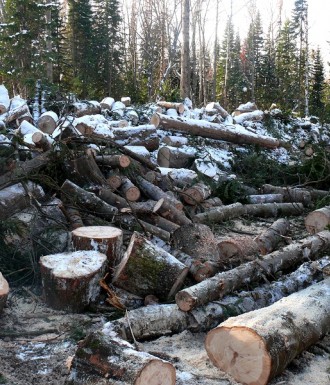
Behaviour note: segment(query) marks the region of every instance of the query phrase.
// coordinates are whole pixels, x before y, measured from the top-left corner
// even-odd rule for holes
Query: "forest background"
[[[174,101],[189,97],[197,107],[211,101],[219,101],[227,110],[233,110],[241,103],[254,100],[260,109],[269,109],[274,102],[285,113],[294,113],[299,116],[316,115],[323,121],[330,121],[330,83],[324,74],[329,70],[322,57],[321,48],[310,44],[309,35],[308,0],[296,0],[290,13],[283,11],[283,1],[277,1],[273,14],[267,17],[267,24],[262,18],[255,0],[246,1],[247,16],[244,27],[235,25],[235,1],[229,1],[225,13],[221,9],[221,2],[208,0],[100,0],[0,0],[0,80],[14,95],[19,94],[25,98],[33,98],[36,81],[45,90],[50,100],[64,99],[73,93],[81,99],[101,99],[109,95],[117,99],[123,96],[130,96],[136,105],[162,99]],[[225,26],[220,37],[220,25]]]

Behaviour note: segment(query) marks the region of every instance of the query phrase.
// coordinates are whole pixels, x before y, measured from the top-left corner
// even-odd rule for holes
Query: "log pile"
[[[98,378],[113,378],[119,384],[175,384],[175,369],[171,364],[139,351],[127,342],[184,331],[207,331],[225,321],[208,335],[206,348],[213,363],[244,383],[266,383],[268,379],[281,372],[294,356],[282,346],[282,336],[267,334],[261,326],[264,317],[273,317],[277,310],[262,310],[254,316],[250,311],[263,308],[321,278],[321,270],[330,261],[317,262],[318,258],[330,248],[329,206],[311,212],[306,216],[305,225],[311,236],[292,241],[289,236],[291,218],[303,215],[316,199],[329,195],[327,191],[312,190],[264,185],[260,193],[246,187],[248,204],[237,201],[224,205],[218,195],[213,179],[196,166],[202,159],[199,150],[189,146],[191,135],[206,138],[218,147],[256,145],[271,150],[286,144],[280,140],[245,129],[246,122],[262,121],[263,113],[256,109],[238,111],[235,119],[216,102],[205,107],[205,119],[195,119],[187,105],[161,101],[148,108],[149,121],[132,107],[130,98],[124,97],[120,102],[108,97],[99,102],[81,102],[70,105],[65,116],[49,111],[41,115],[37,122],[29,120],[27,103],[21,103],[11,108],[6,93],[0,92],[0,115],[8,132],[1,145],[12,145],[15,159],[10,169],[0,172],[0,220],[5,221],[31,207],[41,216],[48,216],[47,206],[55,206],[62,216],[56,222],[65,226],[69,241],[65,251],[43,255],[39,262],[45,300],[48,306],[70,312],[81,312],[100,299],[122,311],[132,309],[127,316],[88,336],[80,345],[74,360],[71,376],[72,384],[97,383]],[[215,225],[241,217],[250,218],[267,218],[267,224],[259,234],[234,236],[219,239],[214,230]],[[329,330],[322,326],[329,321],[325,314],[316,322],[313,318],[304,325],[298,322],[295,337],[303,336],[310,323],[318,323],[305,345],[295,341],[296,353],[303,350]],[[258,361],[251,380],[235,358],[241,354],[243,363],[255,354]],[[0,272],[0,311],[4,308],[9,291],[8,283]],[[222,351],[234,347],[232,329],[244,339],[233,351],[234,357],[228,358]],[[328,281],[310,287],[311,294],[296,294],[306,299],[326,288]],[[233,314],[248,313],[234,320],[226,321],[229,308]],[[279,339],[279,349],[276,353],[269,344],[275,338]],[[260,345],[256,351],[249,352],[249,340]],[[224,338],[224,348],[219,347],[218,338]],[[274,365],[279,355],[283,358],[279,366]],[[330,299],[324,295],[320,304]],[[273,331],[282,326],[274,323]]]

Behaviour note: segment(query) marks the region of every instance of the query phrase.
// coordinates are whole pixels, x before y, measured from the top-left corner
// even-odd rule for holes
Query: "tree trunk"
[[[304,257],[314,258],[320,253],[326,250],[330,244],[330,231],[324,231],[314,236],[306,238],[299,242],[287,246],[281,250],[268,254],[261,259],[246,263],[238,267],[228,271],[220,273],[196,285],[180,291],[176,296],[176,302],[182,311],[189,311],[195,307],[220,298],[229,293],[240,288],[244,285],[260,280],[266,275],[273,278],[277,272],[285,270],[301,262]]]
[[[173,168],[189,168],[193,163],[196,157],[196,152],[187,152],[182,149],[174,147],[169,147],[166,146],[159,148],[157,156],[157,162],[160,167]]]
[[[181,192],[181,195],[183,199],[187,204],[192,205],[196,205],[203,202],[204,201],[208,198],[209,198],[211,194],[211,190],[210,187],[202,183],[198,183]]]
[[[44,256],[40,258],[40,267],[43,289],[46,303],[51,307],[55,309],[73,312],[82,312],[99,295],[100,289],[98,282],[103,276],[106,270],[107,264],[107,256],[95,251],[78,251]]]
[[[282,299],[271,306],[231,318],[221,324],[216,328],[210,331],[206,337],[205,346],[208,355],[213,363],[222,370],[234,377],[236,381],[249,385],[266,385],[272,378],[281,373],[296,356],[323,337],[330,329],[330,278],[327,279],[299,292]]]
[[[3,276],[1,272],[0,273],[0,315],[3,310],[6,304],[9,292],[9,285],[7,281]]]
[[[158,211],[160,215],[169,220],[181,226],[183,225],[187,225],[192,223],[190,219],[186,217],[184,213],[180,210],[177,209],[173,203],[169,200],[165,198],[164,199],[163,203],[161,206]]]
[[[271,217],[277,217],[294,216],[301,215],[304,209],[302,203],[298,203],[292,202],[294,203],[275,203],[253,204],[249,204],[245,205],[246,215],[266,218]]]
[[[195,135],[213,139],[223,140],[239,144],[257,144],[263,147],[270,148],[276,148],[281,146],[281,142],[274,138],[262,136],[248,132],[244,133],[236,130],[235,126],[228,126],[220,124],[211,123],[206,121],[182,118],[172,118],[162,114],[154,114],[151,118],[151,123],[157,127],[160,126],[165,130],[180,131]]]
[[[42,114],[39,118],[37,123],[38,127],[41,131],[50,135],[53,133],[56,127],[58,119],[58,117],[56,113],[52,111],[47,111]]]
[[[159,106],[166,109],[176,109],[179,114],[181,114],[184,112],[185,108],[183,103],[168,102],[164,101],[158,101],[157,104]]]
[[[188,268],[169,253],[162,249],[154,245],[138,233],[134,232],[131,241],[121,263],[116,269],[113,281],[115,285],[138,295],[143,296],[152,294],[163,300],[167,300],[173,297],[182,285],[185,278],[188,272]]]
[[[325,229],[330,223],[330,206],[326,206],[309,213],[305,219],[305,225],[306,229],[309,233],[314,234],[319,232]]]
[[[102,379],[109,383],[117,384],[146,385],[175,385],[176,379],[175,368],[168,362],[164,361],[145,352],[138,352],[132,345],[118,337],[111,328],[111,324],[102,329],[87,336],[79,346],[72,363],[72,374],[69,381],[73,385],[98,385]]]
[[[260,234],[255,240],[259,248],[259,252],[263,255],[267,254],[271,252],[276,248],[278,244],[289,231],[290,229],[290,223],[287,219],[281,218],[276,221],[267,229]]]
[[[99,198],[93,193],[88,192],[68,180],[66,180],[61,187],[61,191],[63,195],[63,200],[67,202],[71,201],[86,210],[92,211],[94,215],[110,220],[112,220],[114,216],[118,213],[118,209],[108,204]]]
[[[122,168],[126,168],[130,165],[131,161],[129,157],[125,155],[100,155],[95,157],[95,161],[99,164],[111,167],[112,168],[118,168],[116,167]]]
[[[309,191],[305,189],[286,187],[273,186],[268,184],[266,184],[262,186],[262,191],[267,194],[271,194],[273,193],[278,194],[282,194],[283,196],[283,201],[286,202],[298,202],[303,203],[305,207],[306,206],[310,205],[311,201],[311,195]]]
[[[108,266],[113,267],[120,263],[122,256],[123,238],[123,234],[122,230],[114,227],[106,226],[88,226],[86,227],[80,227],[72,231],[72,240],[73,246],[75,250],[92,250],[97,251],[106,255],[108,259]]]
[[[282,203],[283,201],[283,195],[281,194],[264,194],[260,195],[248,195],[247,197],[247,201],[251,204],[273,203]]]
[[[68,173],[71,177],[72,180],[82,186],[87,185],[98,185],[103,186],[107,184],[107,181],[100,170],[93,156],[83,155],[82,157],[76,158],[72,160],[67,164],[68,168]]]
[[[190,56],[189,52],[190,46],[190,38],[189,34],[190,26],[190,0],[182,0],[182,23],[183,47],[181,51],[181,68],[180,91],[180,95],[181,99],[183,99],[190,96]]]
[[[211,209],[203,213],[198,214],[193,217],[194,222],[203,223],[213,223],[225,221],[232,218],[239,217],[246,214],[245,206],[238,202],[230,205],[222,206]]]

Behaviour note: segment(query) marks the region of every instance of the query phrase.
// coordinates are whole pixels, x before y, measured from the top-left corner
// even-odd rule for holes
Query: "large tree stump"
[[[146,385],[175,385],[176,381],[176,373],[173,365],[147,353],[138,351],[129,343],[119,338],[112,328],[112,324],[106,323],[102,330],[91,333],[79,346],[72,363],[72,372],[70,382],[73,385],[98,385],[103,379],[109,384],[117,384]]]
[[[330,278],[327,279],[299,292],[289,296],[268,307],[231,318],[224,322],[208,333],[205,343],[206,350],[212,362],[222,370],[233,376],[236,381],[249,385],[266,385],[272,378],[281,373],[296,356],[323,337],[330,329]]]
[[[86,227],[80,227],[72,231],[72,242],[75,250],[93,250],[97,251],[106,255],[108,259],[109,266],[112,267],[119,263],[120,263],[122,255],[123,239],[123,234],[122,230],[114,227],[108,226],[88,226]]]
[[[103,276],[106,270],[107,264],[107,256],[96,251],[77,251],[75,252],[69,252],[44,256],[40,258],[40,266],[43,290],[46,302],[49,306],[55,309],[64,310],[72,312],[81,312],[92,302],[96,299],[100,291],[99,281]]]
[[[140,234],[135,231],[127,250],[121,262],[114,273],[113,284],[140,296],[145,296],[149,294],[153,294],[163,301],[173,297],[181,286],[188,272],[188,268],[174,257],[163,249],[154,245]]]
[[[9,292],[9,285],[7,281],[3,276],[1,272],[0,273],[0,313],[1,313],[6,304],[7,299]]]
[[[264,255],[271,252],[275,249],[278,244],[289,231],[290,229],[290,223],[287,219],[281,218],[276,221],[267,229],[260,234],[255,240],[258,245],[259,251],[262,255]]]
[[[314,234],[319,232],[325,229],[330,223],[330,206],[326,206],[324,207],[316,210],[309,213],[305,219],[305,225],[306,229],[309,233]]]

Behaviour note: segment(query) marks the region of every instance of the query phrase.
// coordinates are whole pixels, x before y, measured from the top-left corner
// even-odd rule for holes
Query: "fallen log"
[[[196,157],[196,151],[188,151],[181,148],[164,146],[159,149],[157,155],[157,162],[160,167],[173,168],[189,168],[193,163]]]
[[[282,203],[283,201],[283,195],[281,194],[260,194],[258,195],[249,195],[246,197],[248,202],[248,203],[252,204],[271,203]]]
[[[262,186],[262,191],[267,194],[282,194],[283,196],[283,201],[286,202],[298,202],[303,203],[305,207],[306,206],[310,205],[312,200],[311,195],[311,193],[306,189],[305,189],[286,187],[273,186],[269,184],[266,184]]]
[[[83,102],[76,102],[69,106],[69,112],[73,112],[77,117],[81,117],[87,115],[93,115],[100,114],[101,110],[101,108],[100,104],[96,101],[87,101]]]
[[[76,207],[67,205],[60,205],[60,208],[69,222],[70,224],[70,228],[71,230],[75,230],[77,228],[85,226],[82,220],[80,212],[78,211]]]
[[[106,255],[108,259],[108,266],[113,267],[120,263],[122,257],[123,237],[123,233],[121,229],[115,227],[105,226],[88,226],[86,227],[79,227],[72,231],[72,243],[75,250],[94,250]]]
[[[182,285],[185,278],[188,272],[188,268],[174,257],[163,249],[154,245],[137,232],[134,232],[126,252],[121,262],[114,272],[113,284],[137,295],[144,296],[151,294],[155,295],[161,300],[167,300],[173,297]]]
[[[3,276],[1,272],[0,273],[0,315],[3,310],[6,304],[9,292],[9,285],[7,281]]]
[[[180,136],[173,136],[169,135],[162,138],[162,142],[166,144],[167,146],[176,147],[180,148],[181,147],[188,144],[188,140],[186,137]]]
[[[228,118],[229,114],[218,102],[212,102],[208,104],[207,105],[205,108],[206,111],[210,110],[214,110],[224,119]]]
[[[98,185],[103,186],[107,184],[107,180],[106,179],[99,168],[93,156],[89,155],[84,155],[78,158],[75,158],[67,163],[67,168],[68,174],[72,180],[76,183],[80,185]]]
[[[220,273],[198,284],[182,290],[175,295],[176,302],[180,309],[184,311],[189,311],[198,306],[214,300],[216,300],[233,291],[239,289],[244,285],[260,280],[265,276],[274,277],[277,272],[289,269],[301,262],[304,257],[312,258],[316,258],[318,254],[326,250],[330,244],[330,231],[324,231],[287,246],[281,250],[268,254],[260,259],[243,264],[231,270]]]
[[[323,337],[330,329],[330,278],[280,300],[276,303],[268,307],[230,318],[208,333],[205,342],[205,347],[209,357],[214,365],[234,377],[236,381],[249,385],[266,385],[272,378],[281,373],[296,356]]]
[[[99,164],[111,167],[112,168],[118,168],[116,167],[123,168],[127,168],[130,164],[131,162],[129,157],[125,155],[99,155],[95,157],[95,161]]]
[[[45,111],[39,118],[37,124],[38,127],[41,131],[50,135],[55,131],[58,119],[58,115],[53,111]]]
[[[158,101],[157,104],[157,106],[167,109],[176,109],[179,114],[181,114],[184,112],[185,108],[183,103],[170,102],[162,101]]]
[[[255,242],[257,243],[259,251],[262,255],[268,254],[274,250],[278,244],[289,231],[290,229],[290,223],[287,219],[281,218],[274,222],[269,228],[264,231],[258,236],[256,237]]]
[[[238,202],[233,204],[229,205],[212,208],[206,212],[197,214],[193,217],[193,221],[199,223],[213,223],[225,221],[232,218],[239,217],[246,214],[246,210],[245,206]]]
[[[191,310],[190,312],[184,312],[179,309],[176,304],[162,304],[157,306],[140,308],[131,311],[124,317],[111,322],[115,331],[123,338],[129,341],[150,339],[172,334],[179,333],[185,330],[189,330],[193,332],[201,332],[210,330],[225,320],[231,315],[236,315],[262,308],[271,304],[288,295],[304,288],[314,282],[322,279],[322,268],[329,263],[329,257],[325,257],[320,260],[313,262],[306,262],[291,274],[282,277],[277,281],[262,285],[254,290],[245,292],[241,292],[225,297],[220,301],[209,303]]]
[[[201,203],[211,196],[211,190],[209,186],[202,183],[198,183],[182,191],[181,195],[183,199],[187,204],[192,205],[196,205]]]
[[[135,202],[140,199],[141,194],[139,188],[134,185],[131,181],[131,180],[126,177],[122,177],[122,182],[119,188],[119,190],[121,194],[126,200],[131,202]]]
[[[176,381],[176,374],[174,366],[168,362],[162,360],[145,352],[139,352],[132,345],[118,337],[116,333],[113,331],[110,323],[106,323],[102,329],[96,332],[89,334],[79,345],[76,353],[72,362],[70,381],[71,385],[96,384],[105,381],[115,385],[175,385]]]
[[[260,217],[264,218],[273,217],[280,217],[293,216],[302,215],[304,208],[302,203],[292,202],[294,203],[275,203],[253,204],[245,204],[246,215]]]
[[[98,296],[100,289],[98,282],[103,276],[106,270],[107,264],[107,256],[95,251],[77,251],[44,256],[40,258],[40,269],[45,300],[48,305],[54,309],[70,311],[75,313],[83,311]]]
[[[156,151],[159,147],[159,138],[157,134],[157,131],[154,125],[150,124],[148,125],[143,125],[134,127],[120,128],[113,128],[111,131],[111,135],[114,141],[115,141],[122,145],[128,145],[143,146],[149,151]],[[94,131],[93,135],[103,136],[96,131]]]
[[[305,219],[305,225],[306,229],[309,233],[314,234],[319,232],[325,229],[330,223],[330,206],[326,206],[319,209],[313,211],[308,214]]]
[[[89,210],[95,215],[105,219],[112,220],[114,216],[118,213],[118,209],[108,204],[93,193],[88,192],[78,186],[69,180],[66,180],[61,187],[61,191],[65,202],[72,201],[72,203],[82,207],[85,210]]]
[[[190,134],[213,139],[223,140],[239,144],[256,144],[268,148],[277,148],[283,144],[275,138],[258,135],[247,131],[241,126],[239,130],[233,125],[228,125],[216,124],[205,121],[190,119],[186,119],[181,117],[177,118],[172,118],[165,115],[156,113],[151,118],[150,122],[156,127],[161,126],[163,129],[168,130],[186,132]]]

